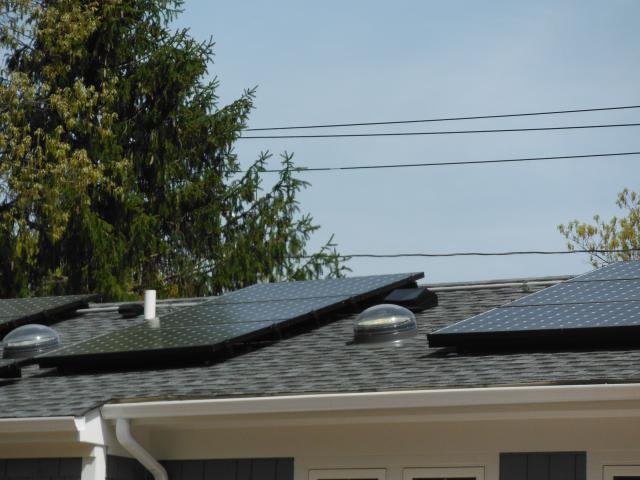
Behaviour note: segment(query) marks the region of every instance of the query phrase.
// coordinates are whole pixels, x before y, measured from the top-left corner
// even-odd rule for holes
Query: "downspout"
[[[146,450],[138,443],[131,433],[129,420],[125,418],[118,418],[116,422],[116,437],[121,446],[153,474],[154,480],[168,480],[168,475],[165,468]]]

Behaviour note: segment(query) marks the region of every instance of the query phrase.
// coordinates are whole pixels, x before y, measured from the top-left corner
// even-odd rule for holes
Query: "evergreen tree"
[[[0,76],[0,295],[100,292],[113,299],[138,295],[142,289],[155,287],[165,295],[209,295],[263,281],[314,278],[323,275],[341,275],[344,270],[331,239],[316,253],[308,256],[305,244],[318,228],[309,215],[300,212],[296,194],[309,185],[295,176],[298,170],[287,152],[282,155],[282,172],[270,189],[262,190],[263,174],[270,154],[266,151],[243,173],[233,147],[253,107],[254,90],[248,90],[232,104],[220,107],[216,95],[217,81],[204,81],[213,56],[213,41],[196,42],[186,30],[173,30],[169,25],[181,9],[181,0],[0,0],[0,43],[7,54]]]

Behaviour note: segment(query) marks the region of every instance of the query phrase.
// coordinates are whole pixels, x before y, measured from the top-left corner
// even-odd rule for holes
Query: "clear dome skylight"
[[[60,339],[58,333],[53,329],[44,325],[38,324],[27,324],[13,330],[5,336],[2,343],[3,349],[3,358],[21,358],[33,356],[57,348],[60,344]]]
[[[405,339],[415,336],[417,333],[417,324],[414,314],[409,310],[403,307],[392,304],[381,304],[369,308],[365,310],[356,318],[354,330],[354,343],[368,343],[391,342],[399,344]]]

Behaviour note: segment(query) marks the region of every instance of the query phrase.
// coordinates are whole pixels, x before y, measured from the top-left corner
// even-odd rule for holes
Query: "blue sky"
[[[640,104],[640,2],[628,1],[432,1],[226,1],[187,0],[178,24],[189,27],[196,38],[216,40],[216,59],[209,72],[219,78],[222,105],[239,96],[246,87],[258,86],[256,108],[249,125],[255,127],[323,123],[396,120]],[[590,159],[524,164],[316,173],[303,174],[313,185],[299,196],[303,211],[310,212],[322,228],[310,245],[313,250],[333,233],[342,253],[370,253],[541,250],[563,250],[566,243],[555,227],[572,219],[589,220],[595,212],[607,217],[616,213],[615,196],[624,186],[639,190],[640,156],[614,159]],[[437,162],[556,155],[569,155],[640,150],[640,127],[573,131],[469,135],[296,140],[240,140],[236,149],[244,165],[250,164],[262,150],[294,152],[297,163],[307,167],[420,162]],[[423,270],[430,282],[441,282],[581,273],[590,269],[585,255],[425,259],[354,259],[349,263],[354,275]],[[462,122],[347,130],[353,132],[504,128],[602,123],[640,122],[640,110]]]

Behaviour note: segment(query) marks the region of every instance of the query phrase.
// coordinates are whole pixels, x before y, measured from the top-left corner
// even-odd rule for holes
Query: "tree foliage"
[[[593,218],[593,223],[587,223],[574,220],[564,225],[559,225],[558,228],[568,241],[568,250],[582,249],[591,251],[598,250],[617,250],[611,253],[595,252],[590,254],[590,261],[595,268],[614,262],[635,259],[640,259],[640,195],[625,188],[618,196],[616,203],[619,208],[623,212],[623,216],[614,216],[606,221],[596,214]]]
[[[308,214],[301,214],[296,194],[309,185],[295,175],[299,170],[288,153],[281,155],[282,173],[264,190],[264,174],[270,154],[264,151],[243,173],[233,146],[253,109],[254,90],[248,90],[232,104],[220,106],[216,95],[217,81],[204,81],[213,58],[213,41],[195,41],[186,29],[174,30],[169,26],[181,8],[181,0],[0,0],[0,45],[8,54],[0,72],[0,294],[4,296],[98,291],[112,298],[126,298],[153,286],[166,295],[192,295],[213,294],[261,281],[314,278],[324,274],[340,275],[344,270],[331,239],[317,252],[308,256],[305,245],[318,228]]]

